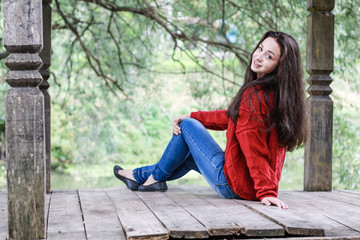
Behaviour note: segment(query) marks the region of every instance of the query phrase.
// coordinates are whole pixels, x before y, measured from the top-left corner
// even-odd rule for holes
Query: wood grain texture
[[[282,226],[289,235],[308,236],[324,236],[324,230],[320,224],[315,224],[311,222],[306,219],[304,219],[290,211],[286,210],[273,206],[266,206],[258,202],[249,201],[243,200],[235,200],[242,204],[257,212],[263,216],[273,221]]]
[[[332,187],[332,145],[333,115],[333,103],[330,97],[332,90],[330,86],[332,79],[330,75],[333,70],[334,60],[334,16],[331,11],[334,7],[334,1],[312,0],[308,0],[308,9],[311,13],[307,18],[307,33],[306,56],[306,70],[310,75],[307,81],[310,85],[307,91],[310,95],[307,100],[307,104],[309,116],[308,124],[309,130],[309,137],[305,144],[304,175],[304,190],[309,191],[331,191]]]
[[[335,199],[321,197],[318,193],[311,192],[304,194],[304,192],[292,193],[294,192],[289,192],[288,195],[294,197],[300,198],[303,203],[305,204],[314,206],[322,215],[327,217],[327,218],[342,224],[342,225],[347,227],[360,233],[360,207],[341,201]]]
[[[215,206],[212,205],[190,192],[184,190],[178,189],[169,189],[165,194],[174,200],[177,204],[181,206],[195,218],[204,225],[207,229],[210,236],[233,236],[241,234],[241,227],[237,226],[228,214],[223,211]]]
[[[8,219],[7,200],[7,192],[3,190],[0,189],[0,240],[5,240],[8,236],[7,231],[8,233],[8,223],[7,219]]]
[[[117,215],[117,214],[111,201],[107,194],[102,190],[91,189],[93,190],[79,190],[79,195],[80,203],[83,215],[85,228],[88,240],[95,239],[126,239]]]
[[[313,198],[310,202],[307,198],[307,200],[299,194],[292,194],[287,191],[279,192],[279,198],[284,201],[291,207],[288,210],[304,219],[306,219],[314,224],[321,223],[321,226],[324,230],[325,236],[355,236],[359,235],[359,232],[347,227],[340,222],[331,219],[326,216],[326,214],[317,207],[316,207],[312,201],[317,199]]]
[[[73,191],[72,192],[68,191],[69,192],[62,192],[52,193],[48,219],[48,228],[47,235],[48,239],[86,239],[83,221],[82,214],[79,203],[79,198],[77,192]]]
[[[329,240],[339,239],[348,240],[360,239],[359,222],[360,208],[356,202],[360,196],[357,192],[340,191],[324,192],[280,191],[278,197],[289,205],[289,210],[282,210],[275,207],[264,206],[260,202],[226,199],[220,198],[210,187],[190,186],[170,186],[167,193],[153,193],[131,192],[124,187],[78,190],[73,189],[61,190],[53,190],[52,194],[46,196],[45,212],[49,210],[48,233],[48,239],[124,239],[127,235],[127,239],[192,239],[197,238],[218,239],[222,238],[227,239],[237,238],[256,239],[264,238],[269,239],[316,240],[320,239]],[[7,208],[6,191],[0,189],[0,220],[5,219]],[[6,221],[0,221],[0,240],[5,240],[7,234]],[[315,230],[315,235],[322,231],[326,236],[310,236]],[[220,232],[211,232],[219,235],[211,236],[210,232],[215,230]],[[196,224],[195,228],[190,224]]]
[[[335,190],[331,192],[318,192],[319,196],[323,197],[328,198],[346,203],[352,204],[359,207],[360,205],[360,192],[344,191]]]
[[[157,192],[136,192],[137,195],[156,216],[162,223],[169,232],[170,237],[177,238],[197,239],[204,238],[208,238],[208,234],[207,229],[192,216],[179,205],[172,199],[165,194]]]
[[[136,194],[129,190],[124,187],[118,187],[120,188],[106,189],[105,191],[111,200],[114,206],[118,216],[120,220],[127,239],[168,239],[169,237],[168,232],[161,223],[142,201],[138,198]]]
[[[284,236],[285,234],[284,228],[255,212],[246,207],[231,199],[225,199],[220,197],[209,187],[196,192],[196,194],[210,204],[218,208],[231,217],[235,224],[241,228],[241,234],[242,234],[248,237],[267,237]]]
[[[43,47],[39,55],[42,60],[43,64],[39,71],[43,79],[39,87],[44,96],[45,126],[45,142],[46,164],[46,193],[51,193],[51,98],[47,90],[50,86],[47,80],[49,79],[50,75],[49,69],[51,62],[51,39],[52,17],[52,10],[51,6],[47,3],[43,2]]]
[[[4,63],[9,69],[4,80],[12,87],[6,92],[5,103],[6,148],[8,199],[8,234],[10,239],[37,239],[46,237],[45,220],[45,166],[46,156],[45,152],[44,97],[38,87],[43,79],[38,70],[42,63],[39,53],[43,45],[43,37],[42,0],[37,0],[18,1],[2,0],[3,20],[3,32],[4,46],[10,54]]]

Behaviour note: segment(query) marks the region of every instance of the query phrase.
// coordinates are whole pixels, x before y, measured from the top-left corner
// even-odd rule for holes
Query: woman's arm
[[[265,123],[266,119],[266,113],[270,110],[264,103],[264,99],[263,92],[259,90],[258,94],[248,95],[244,95],[243,99],[247,99],[241,103],[239,111],[239,116],[236,127],[236,135],[242,152],[243,152],[250,175],[254,183],[254,189],[256,192],[256,196],[264,205],[275,205],[284,209],[288,209],[287,205],[277,198],[278,190],[278,184],[284,158],[284,150],[279,146],[275,129],[268,131],[268,127]]]
[[[227,116],[227,110],[217,110],[213,111],[201,111],[193,112],[176,117],[173,121],[173,134],[177,135],[181,133],[181,128],[180,130],[179,124],[186,118],[193,118],[197,120],[203,124],[205,128],[213,130],[226,130],[228,125],[229,120]]]
[[[223,109],[225,110],[206,111],[202,111],[192,112],[191,114],[191,118],[193,118],[201,122],[205,127],[205,128],[213,130],[226,130],[228,126],[229,119],[227,115],[227,110]]]

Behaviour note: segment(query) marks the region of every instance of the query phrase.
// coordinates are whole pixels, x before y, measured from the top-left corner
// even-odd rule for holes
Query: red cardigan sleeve
[[[276,134],[273,129],[271,132],[267,131],[264,119],[269,108],[264,102],[262,91],[259,91],[258,94],[245,91],[239,111],[239,116],[236,127],[236,135],[241,149],[246,160],[250,175],[254,182],[254,188],[256,192],[256,197],[261,200],[265,197],[277,197],[278,187],[278,177],[274,170],[276,169],[276,160],[271,154],[268,139],[269,134]],[[261,99],[262,103],[260,103],[259,98]]]
[[[190,117],[195,119],[201,122],[205,127],[205,128],[213,130],[226,130],[228,126],[228,122],[229,120],[227,116],[227,110],[218,110],[214,111],[202,111],[192,112],[190,116]]]

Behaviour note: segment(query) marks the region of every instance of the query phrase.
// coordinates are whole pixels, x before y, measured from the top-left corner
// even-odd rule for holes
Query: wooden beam
[[[50,86],[47,80],[48,80],[50,75],[49,70],[51,63],[51,36],[52,14],[52,10],[51,6],[47,3],[43,1],[43,48],[39,55],[41,57],[43,64],[40,70],[43,80],[39,87],[44,96],[45,112],[45,141],[46,163],[46,193],[51,193],[51,120],[51,99],[49,94],[47,90]]]
[[[332,187],[332,138],[333,116],[333,103],[330,95],[333,89],[329,86],[333,79],[328,75],[333,71],[334,51],[334,15],[330,12],[334,7],[334,0],[308,0],[308,9],[311,13],[307,18],[307,37],[306,60],[306,70],[310,75],[307,81],[311,85],[308,89],[309,97],[307,100],[307,104],[309,112],[309,138],[305,145],[304,187],[304,191],[331,191]]]
[[[3,23],[4,46],[10,54],[5,63],[10,70],[5,77],[6,82],[12,87],[7,91],[5,102],[6,145],[8,200],[8,229],[9,239],[33,239],[46,238],[45,221],[45,144],[44,113],[44,97],[38,86],[43,79],[39,71],[42,61],[38,54],[43,45],[42,10],[42,0],[3,0]]]

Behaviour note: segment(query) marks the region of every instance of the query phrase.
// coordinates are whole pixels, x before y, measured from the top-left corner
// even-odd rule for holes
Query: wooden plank
[[[311,192],[288,192],[287,194],[296,196],[302,199],[305,205],[306,204],[312,205],[319,209],[323,215],[348,227],[359,232],[360,232],[360,207],[350,204],[330,199],[317,196],[317,193]]]
[[[220,209],[230,216],[233,220],[236,225],[241,227],[241,233],[249,237],[265,237],[284,236],[285,234],[283,227],[271,221],[257,213],[242,205],[237,202],[230,199],[225,199],[220,197],[209,187],[203,188],[196,191],[196,195],[200,197],[207,202]]]
[[[360,193],[358,193],[347,191],[342,191],[334,190],[336,191],[328,192],[318,192],[319,196],[333,199],[334,200],[340,201],[358,206],[360,207]]]
[[[83,215],[87,238],[90,240],[93,239],[126,239],[114,207],[111,201],[107,195],[103,190],[97,190],[93,189],[91,190],[79,190],[79,197]],[[102,205],[99,208],[99,202]]]
[[[54,189],[53,188],[52,193],[69,193],[67,192],[73,193],[77,193],[78,190],[76,189]]]
[[[337,201],[354,205],[360,207],[360,195],[357,195],[349,192],[337,191],[334,191],[330,192],[306,192],[306,194],[315,196],[329,199]]]
[[[48,239],[86,239],[83,222],[81,210],[80,208],[78,194],[74,191],[67,191],[65,192],[58,192],[52,193],[48,219],[48,234],[47,232]]]
[[[46,194],[45,197],[45,225],[46,231],[47,233],[48,225],[48,219],[50,207],[51,201],[51,192],[50,194]]]
[[[279,194],[279,198],[285,202],[289,205],[289,210],[295,214],[315,224],[321,223],[321,226],[324,230],[326,236],[358,236],[359,232],[347,227],[340,223],[331,219],[326,216],[322,214],[322,211],[313,205],[305,202],[301,196],[295,194],[293,195],[287,193],[282,191]]]
[[[337,189],[338,190],[334,190],[334,192],[341,192],[351,194],[359,195],[360,197],[360,192],[358,191],[347,190],[343,190]]]
[[[126,235],[127,239],[168,239],[169,235],[167,231],[161,223],[141,200],[137,196],[136,194],[128,190],[124,187],[118,187],[114,188],[103,189],[107,194],[111,200],[116,210]]]
[[[8,238],[8,218],[7,199],[7,192],[3,190],[1,190],[0,193],[0,240],[4,240]]]
[[[165,194],[171,198],[193,216],[206,227],[210,236],[228,236],[239,235],[242,229],[238,226],[234,224],[234,222],[229,215],[225,213],[220,209],[208,203],[202,199],[195,195],[182,189],[173,187],[172,186]]]
[[[311,222],[300,217],[296,215],[290,211],[286,210],[273,206],[266,206],[261,203],[256,201],[238,200],[234,200],[242,204],[259,213],[269,219],[284,227],[285,231],[290,235],[307,236],[324,236],[324,229],[321,228],[319,223],[316,225]]]
[[[327,237],[321,236],[323,237],[297,237],[279,238],[272,238],[270,239],[277,240],[359,240],[360,238],[360,236],[341,236],[331,237]],[[258,239],[252,239],[254,240],[260,240]],[[251,239],[247,239],[250,240],[252,240]]]
[[[206,228],[195,219],[192,216],[165,194],[157,192],[138,192],[137,195],[157,217],[163,224],[169,233],[170,237],[175,238],[184,238],[188,239],[201,238],[208,238],[208,233]]]

